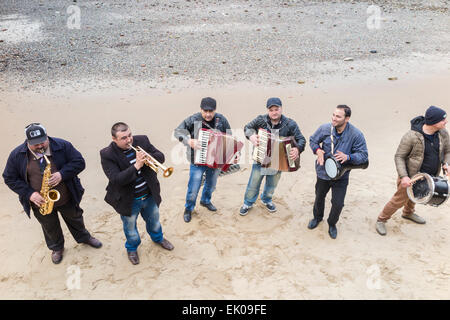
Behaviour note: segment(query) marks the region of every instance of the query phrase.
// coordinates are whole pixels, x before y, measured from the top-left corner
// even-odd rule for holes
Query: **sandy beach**
[[[398,211],[387,224],[388,234],[384,238],[375,231],[375,222],[380,211],[396,190],[394,154],[401,137],[410,127],[409,121],[433,104],[450,112],[450,36],[441,36],[439,51],[420,50],[421,44],[436,40],[431,36],[415,34],[416,48],[400,55],[391,53],[375,58],[358,58],[344,63],[347,52],[314,58],[306,69],[295,72],[288,66],[282,66],[283,56],[264,57],[262,70],[273,66],[273,71],[258,79],[258,72],[239,77],[230,65],[231,48],[218,60],[224,69],[213,68],[210,79],[201,74],[198,60],[179,78],[172,74],[161,78],[158,70],[141,77],[100,73],[96,76],[80,73],[70,77],[65,71],[55,71],[52,84],[52,68],[44,71],[42,64],[56,68],[51,62],[29,62],[30,70],[21,70],[11,61],[3,65],[0,81],[0,126],[4,131],[0,160],[3,169],[10,151],[25,140],[24,127],[31,122],[42,122],[50,135],[68,140],[85,156],[86,168],[79,176],[86,191],[81,203],[87,229],[104,244],[100,250],[75,243],[63,222],[65,253],[61,264],[53,265],[39,224],[34,217],[28,219],[14,193],[0,180],[0,243],[0,299],[377,299],[450,299],[450,201],[437,208],[417,205],[417,213],[428,221],[423,226],[401,218]],[[335,241],[328,236],[326,222],[313,231],[306,228],[312,214],[316,176],[314,169],[315,158],[308,144],[301,156],[301,167],[296,173],[283,173],[273,199],[279,210],[271,214],[258,202],[245,218],[238,214],[251,170],[250,146],[243,136],[243,126],[260,114],[266,113],[265,101],[272,96],[280,97],[283,102],[283,114],[296,120],[307,141],[320,124],[329,122],[335,106],[343,103],[352,107],[351,123],[364,132],[369,152],[370,168],[352,171],[343,211],[338,224],[338,236]],[[111,143],[110,128],[117,121],[128,122],[133,133],[148,135],[152,143],[166,155],[166,164],[175,168],[170,178],[160,178],[162,197],[160,212],[164,234],[176,247],[169,253],[151,242],[141,218],[137,224],[143,241],[139,248],[140,264],[133,267],[127,259],[120,216],[103,200],[107,180],[101,168],[99,150]],[[190,224],[182,221],[189,169],[185,156],[185,149],[173,136],[173,130],[187,116],[199,111],[200,99],[206,96],[214,97],[218,104],[217,111],[227,117],[234,132],[245,144],[240,171],[220,177],[212,200],[218,211],[213,213],[197,205]],[[431,13],[444,21],[449,11],[415,10],[393,6],[390,16],[408,16],[426,20]],[[12,36],[0,44],[0,55],[5,62],[13,50],[22,50],[25,42],[6,44]],[[73,270],[79,271],[80,287],[72,288]],[[180,45],[168,56],[181,58],[184,47]],[[294,9],[306,12],[312,8],[299,2]],[[394,36],[403,42],[408,38],[398,29]],[[131,50],[121,53],[132,62],[134,55]],[[318,6],[336,6],[325,1],[314,3]],[[350,10],[352,3],[344,2],[341,6]],[[327,217],[330,206],[328,195],[325,213]],[[244,10],[247,5],[237,1],[238,8]],[[271,8],[247,8],[266,12]],[[358,9],[367,8],[367,4],[357,3]],[[439,25],[437,35],[445,29],[445,25]],[[181,32],[174,21],[173,32]],[[238,47],[240,38],[236,35],[235,40]]]

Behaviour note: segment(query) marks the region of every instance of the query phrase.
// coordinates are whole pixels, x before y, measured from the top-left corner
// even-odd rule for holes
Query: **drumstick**
[[[422,176],[419,176],[412,179],[411,179],[410,183],[411,181],[411,184],[414,184],[415,182],[424,178],[423,174]]]

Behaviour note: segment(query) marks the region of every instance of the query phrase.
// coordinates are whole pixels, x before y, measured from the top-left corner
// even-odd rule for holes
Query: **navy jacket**
[[[131,216],[132,206],[134,195],[135,182],[138,177],[136,168],[129,161],[123,151],[117,146],[115,142],[111,142],[109,146],[100,151],[101,161],[102,167],[109,181],[106,190],[107,192],[104,200],[114,208],[120,215],[127,216]],[[159,208],[161,202],[160,191],[160,184],[157,178],[157,174],[150,168],[146,164],[141,169],[142,175],[151,191],[151,195]],[[165,159],[164,155],[151,144],[147,136],[141,135],[137,135],[133,137],[133,147],[139,146],[156,159],[158,162],[163,163]]]
[[[334,153],[340,151],[350,156],[350,163],[357,165],[364,163],[368,161],[368,152],[364,136],[360,130],[348,122],[339,139],[336,135],[336,129],[333,127]],[[331,154],[331,123],[327,123],[320,126],[310,138],[310,146],[314,154],[319,147],[325,152],[324,159]],[[316,169],[317,177],[324,180],[330,180],[325,171],[325,167],[319,165],[316,160]],[[339,179],[348,179],[350,171],[348,171]]]
[[[77,208],[81,210],[79,206],[84,192],[84,190],[77,175],[85,169],[85,161],[80,152],[74,148],[70,142],[59,138],[49,137],[50,148],[52,155],[52,160],[61,174],[62,180],[66,185]],[[8,187],[19,195],[19,200],[28,216],[30,217],[30,211],[31,207],[29,199],[32,193],[41,191],[32,189],[27,182],[27,168],[28,158],[27,154],[28,148],[26,141],[14,149],[10,154],[5,168],[3,174],[4,182]]]

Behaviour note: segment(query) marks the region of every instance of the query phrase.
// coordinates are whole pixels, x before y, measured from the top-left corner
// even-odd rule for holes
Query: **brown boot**
[[[139,264],[140,260],[139,262],[139,257],[137,253],[137,251],[133,251],[135,252],[127,252],[128,256],[129,259],[132,264],[135,265]]]
[[[158,244],[161,245],[164,249],[169,250],[169,251],[174,249],[174,247],[167,239],[163,239],[163,241]]]

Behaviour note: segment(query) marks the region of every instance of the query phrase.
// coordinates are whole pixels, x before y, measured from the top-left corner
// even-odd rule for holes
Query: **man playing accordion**
[[[289,153],[285,154],[293,161],[298,160],[300,153],[304,151],[306,141],[297,124],[294,120],[282,115],[282,104],[280,98],[269,98],[266,104],[267,110],[267,114],[258,116],[244,127],[245,135],[256,148],[267,141],[263,141],[264,137],[260,137],[258,133],[264,133],[265,136],[286,137],[293,137],[292,146]],[[276,212],[276,207],[272,201],[272,197],[281,176],[281,170],[276,167],[266,167],[256,160],[252,167],[252,170],[244,197],[244,203],[240,209],[240,215],[245,216],[257,200],[263,178],[266,177],[264,189],[261,195],[261,199],[269,212]],[[273,158],[277,155],[275,153],[270,161],[279,160]]]
[[[200,131],[205,128],[209,132],[218,132],[231,134],[231,128],[226,118],[221,114],[216,112],[216,100],[210,97],[201,99],[200,112],[194,114],[183,120],[179,126],[174,131],[174,136],[187,147],[187,156],[190,163],[190,168],[189,179],[184,212],[184,220],[186,223],[190,222],[192,213],[195,207],[197,196],[201,186],[202,177],[205,173],[205,181],[201,198],[200,204],[211,211],[217,211],[216,207],[211,202],[212,193],[215,189],[217,181],[220,171],[220,167],[214,168],[206,165],[196,164],[196,156],[206,149],[206,142],[199,140]]]

